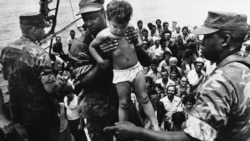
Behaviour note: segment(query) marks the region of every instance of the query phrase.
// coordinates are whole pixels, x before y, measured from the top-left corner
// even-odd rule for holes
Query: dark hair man
[[[10,104],[13,122],[18,123],[24,126],[27,132],[29,141],[54,141],[58,140],[59,130],[60,125],[57,110],[58,105],[56,97],[63,93],[64,87],[68,84],[55,76],[53,67],[48,53],[36,44],[44,38],[44,28],[51,26],[45,22],[45,18],[42,14],[36,13],[27,13],[19,16],[22,35],[22,37],[16,41],[10,44],[2,50],[0,61],[3,65],[3,75],[6,80],[8,80],[8,87],[10,95]],[[3,111],[0,110],[0,128],[6,133],[10,132],[13,127],[5,117]],[[60,95],[60,98],[64,95]],[[0,106],[2,105],[0,101]]]
[[[102,30],[107,27],[105,16],[105,12],[103,6],[103,0],[81,0],[79,5],[80,9],[78,14],[81,14],[83,20],[85,24],[88,29],[78,40],[73,43],[69,52],[70,57],[73,61],[74,70],[75,82],[76,87],[82,90],[84,97],[82,112],[83,118],[87,118],[87,127],[90,137],[92,141],[109,141],[113,140],[113,135],[103,131],[103,127],[113,125],[117,121],[118,112],[117,114],[118,108],[117,97],[117,93],[115,87],[112,82],[113,76],[112,66],[108,58],[105,58],[106,64],[102,68],[97,64],[89,53],[88,49],[90,44],[97,34]],[[105,56],[109,53],[116,49],[118,44],[117,40],[111,39],[106,41],[100,45],[100,54]],[[124,36],[128,37],[128,41],[131,42],[130,37],[137,37],[132,39],[137,39],[138,34],[133,32],[134,33],[126,32]]]

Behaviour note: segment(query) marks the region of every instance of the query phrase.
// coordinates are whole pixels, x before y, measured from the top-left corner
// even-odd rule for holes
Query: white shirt
[[[201,81],[200,80],[200,79],[195,69],[191,70],[187,75],[188,81],[191,86],[196,86],[199,82],[203,82]],[[200,76],[204,75],[205,77],[205,72],[201,70],[202,75]]]
[[[75,120],[79,118],[80,118],[79,110],[78,105],[78,97],[74,94],[72,101],[68,103],[68,98],[66,95],[64,98],[64,102],[66,109],[66,113],[68,120]]]
[[[168,96],[166,96],[162,98],[161,97],[160,102],[162,102],[166,111],[167,111],[166,116],[169,118],[171,118],[173,113],[178,112],[182,112],[183,110],[181,99],[182,98],[180,98],[176,96],[175,95],[172,101],[172,103],[169,99]]]
[[[67,40],[68,45],[69,44],[71,44],[78,39],[76,37],[73,39],[72,40],[71,35]]]
[[[162,80],[162,78],[158,79],[154,82],[157,84],[159,84],[164,88],[166,88],[170,85],[175,85],[175,82],[168,78],[168,80],[167,84],[164,84]]]

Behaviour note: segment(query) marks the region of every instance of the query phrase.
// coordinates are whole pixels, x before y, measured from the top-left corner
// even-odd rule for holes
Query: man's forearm
[[[97,86],[95,85],[98,81],[102,80],[104,74],[104,70],[101,69],[97,63],[91,71],[90,71],[85,75],[81,77],[79,81],[80,81],[80,85],[83,87],[87,88],[91,88]]]
[[[191,141],[192,139],[187,135],[183,132],[173,132],[159,131],[155,131],[148,129],[137,127],[136,127],[134,132],[133,135],[134,138],[139,140],[146,141]]]

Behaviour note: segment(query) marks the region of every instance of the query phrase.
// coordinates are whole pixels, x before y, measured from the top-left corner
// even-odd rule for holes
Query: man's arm
[[[100,81],[103,77],[105,75],[105,71],[98,65],[100,64],[96,64],[91,70],[92,71],[87,72],[86,74],[82,75],[78,78],[78,81],[74,84],[77,85],[78,85],[82,87],[90,89],[96,87],[96,82]]]
[[[189,136],[187,135],[183,132],[174,132],[156,131],[139,127],[137,127],[131,123],[127,121],[125,121],[123,122],[118,123],[114,126],[104,128],[104,131],[108,131],[119,135],[119,134],[125,136],[125,137],[139,140],[146,141],[189,141],[194,140]]]

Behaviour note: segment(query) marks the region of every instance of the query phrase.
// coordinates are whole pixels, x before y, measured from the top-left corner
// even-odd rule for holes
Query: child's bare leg
[[[151,102],[150,101],[146,91],[146,85],[145,76],[142,71],[138,73],[136,79],[134,81],[133,86],[135,90],[135,93],[139,103],[140,103],[145,113],[151,122],[152,125],[154,130],[160,130],[159,125],[158,127],[158,122],[154,113],[154,110]]]
[[[128,117],[130,102],[131,86],[128,82],[123,82],[116,84],[117,94],[118,92],[119,106],[118,113],[119,121],[128,121]]]

